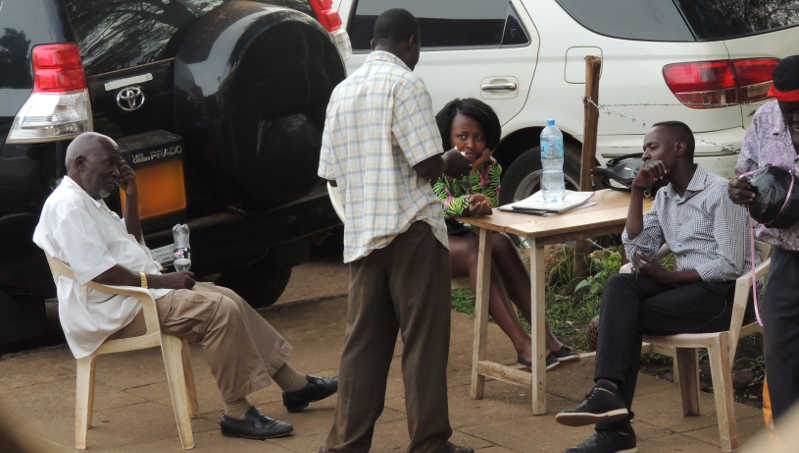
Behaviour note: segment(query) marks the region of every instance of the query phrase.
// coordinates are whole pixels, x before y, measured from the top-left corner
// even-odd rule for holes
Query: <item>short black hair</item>
[[[387,10],[380,14],[375,21],[373,32],[373,40],[377,41],[381,40],[385,40],[395,44],[399,44],[407,41],[412,36],[419,38],[419,26],[417,20],[409,11],[399,8]]]
[[[792,55],[781,60],[774,69],[772,75],[774,86],[780,91],[791,91],[799,89],[799,55]]]
[[[686,150],[690,159],[693,159],[695,144],[694,136],[692,131],[688,125],[680,121],[662,121],[654,124],[652,127],[667,127],[673,132],[678,141],[680,141],[686,144]]]
[[[486,145],[489,149],[495,150],[500,141],[501,133],[501,124],[494,110],[487,104],[475,98],[466,98],[464,99],[456,98],[445,105],[436,115],[436,122],[442,137],[443,148],[447,150],[452,148],[450,137],[453,119],[459,113],[473,119],[478,122],[481,126],[485,135]]]

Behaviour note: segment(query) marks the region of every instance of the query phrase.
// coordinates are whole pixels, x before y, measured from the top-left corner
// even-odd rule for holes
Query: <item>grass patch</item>
[[[475,300],[474,295],[471,290],[461,288],[453,289],[451,293],[452,307],[454,310],[462,313],[466,313],[473,316],[475,308]]]

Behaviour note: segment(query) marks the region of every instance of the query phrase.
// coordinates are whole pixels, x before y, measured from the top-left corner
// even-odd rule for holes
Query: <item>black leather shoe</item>
[[[628,424],[628,428],[620,431],[613,431],[597,430],[594,435],[586,440],[578,446],[564,450],[563,453],[637,453],[636,438],[634,431]]]
[[[474,453],[474,449],[470,447],[462,446],[457,445],[450,442],[446,442],[447,453]]]
[[[291,424],[276,419],[272,419],[263,415],[255,407],[250,407],[243,419],[237,419],[224,414],[220,418],[221,431],[223,435],[233,437],[239,437],[260,440],[283,437],[287,436],[292,432],[293,428]]]
[[[324,378],[308,375],[306,375],[307,384],[302,389],[291,392],[283,392],[283,399],[284,405],[289,412],[300,412],[312,402],[318,401],[327,397],[337,392],[338,386],[338,377],[328,378]]]
[[[598,423],[610,423],[624,420],[630,417],[630,413],[619,395],[613,391],[604,387],[597,385],[576,408],[562,411],[556,415],[556,421],[562,424],[570,426],[580,426]]]

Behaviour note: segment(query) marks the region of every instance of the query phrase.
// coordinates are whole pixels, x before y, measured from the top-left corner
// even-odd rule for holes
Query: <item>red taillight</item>
[[[34,47],[32,54],[34,78],[34,92],[66,92],[80,90],[87,87],[84,71],[82,65],[79,51],[77,45],[73,43],[64,43],[60,44],[41,45]]]
[[[756,59],[727,60],[668,64],[663,69],[664,80],[675,95],[685,106],[698,109],[723,107],[743,103],[754,102],[764,99],[771,83],[771,72],[779,60],[768,58],[754,58]]]
[[[735,60],[733,63],[739,87],[739,102],[743,103],[759,101],[768,98],[768,92],[772,84],[772,73],[779,60],[772,58],[760,58],[756,59]]]
[[[332,0],[310,0],[311,4],[319,22],[331,33],[339,29],[341,25],[341,18],[337,11],[331,9],[332,5]]]

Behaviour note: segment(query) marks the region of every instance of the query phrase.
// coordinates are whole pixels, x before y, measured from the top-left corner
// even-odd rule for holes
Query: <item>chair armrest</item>
[[[142,304],[143,315],[144,315],[147,333],[161,332],[155,302],[148,290],[140,287],[130,286],[106,285],[91,281],[86,284],[93,289],[108,293],[133,297],[137,298]],[[66,263],[45,253],[46,258],[55,282],[62,276],[73,280],[77,280],[72,271]]]
[[[88,286],[96,290],[108,293],[125,296],[133,297],[139,300],[142,305],[143,315],[145,319],[146,329],[146,333],[160,332],[160,325],[158,319],[158,314],[155,301],[150,293],[147,289],[133,286],[111,285],[100,284],[92,281],[88,283]]]
[[[770,266],[770,258],[768,258],[755,267],[754,271],[756,280],[760,280],[769,270]],[[739,276],[736,280],[736,287],[752,287],[752,271],[750,270]]]

